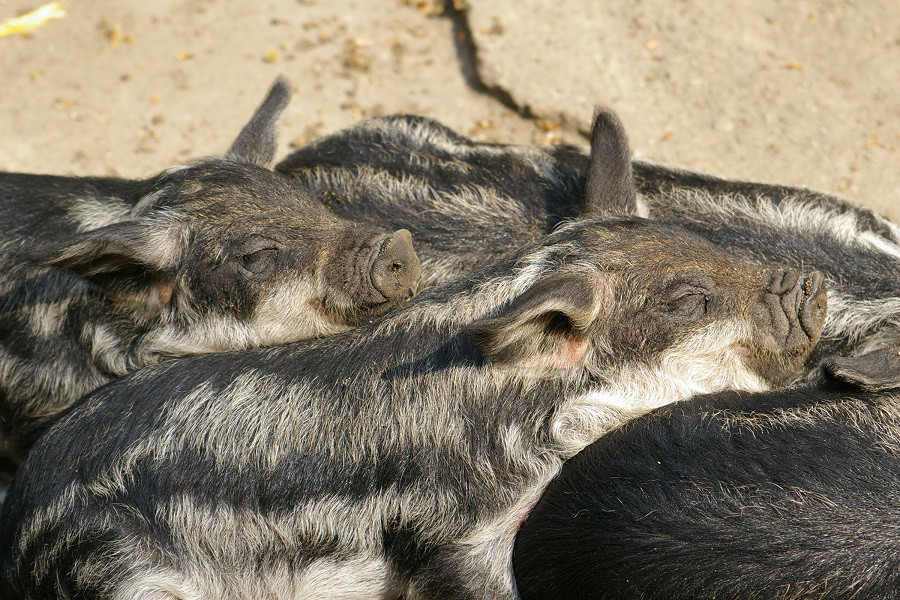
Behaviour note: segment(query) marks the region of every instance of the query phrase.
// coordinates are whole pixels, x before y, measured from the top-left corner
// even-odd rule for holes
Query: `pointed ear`
[[[826,372],[835,379],[862,389],[872,391],[880,391],[890,389],[900,388],[900,356],[897,345],[892,344],[888,347],[853,357],[829,356],[823,359],[822,365]]]
[[[172,273],[180,260],[184,250],[183,230],[180,224],[152,224],[136,221],[126,221],[71,236],[34,250],[28,258],[32,264],[69,270],[101,287],[109,298],[117,302],[134,306],[159,307],[169,303],[174,289]]]
[[[281,115],[288,104],[291,96],[290,86],[285,78],[279,77],[272,86],[263,102],[256,111],[251,119],[243,128],[229,150],[228,156],[263,167],[269,167],[273,163],[277,146],[277,140],[276,131]]]
[[[605,214],[632,215],[636,212],[636,196],[631,161],[631,154],[626,133],[622,124],[615,112],[607,107],[600,107],[597,111],[592,129],[590,158],[586,179],[585,193],[580,212],[581,216],[596,216]]]
[[[497,314],[479,319],[467,327],[468,332],[483,353],[491,362],[531,368],[537,367],[566,368],[577,364],[587,351],[589,330],[599,312],[604,299],[609,295],[608,278],[601,276],[556,275],[538,282],[512,301]]]

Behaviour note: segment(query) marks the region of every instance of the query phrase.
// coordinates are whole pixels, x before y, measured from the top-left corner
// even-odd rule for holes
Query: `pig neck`
[[[135,322],[129,314],[119,311],[95,288],[86,282],[65,272],[45,273],[5,294],[5,304],[0,315],[0,334],[2,338],[3,368],[0,372],[0,400],[7,406],[2,411],[13,415],[21,411],[37,416],[56,413],[91,391],[132,370],[135,365],[132,355],[142,324]],[[28,439],[33,433],[25,428],[12,432],[0,432],[0,438]]]
[[[505,480],[517,489],[589,443],[596,437],[622,423],[627,416],[615,402],[592,402],[607,386],[580,364],[566,369],[533,369],[493,365],[486,361],[462,328],[474,319],[490,313],[526,288],[532,279],[522,275],[482,280],[476,277],[427,292],[396,313],[387,316],[371,326],[323,340],[300,344],[304,350],[300,356],[287,349],[274,351],[296,366],[296,359],[328,367],[327,372],[312,368],[302,369],[328,388],[349,397],[372,397],[373,393],[386,399],[372,408],[421,415],[421,421],[408,428],[426,431],[434,428],[434,418],[457,433],[484,462],[475,472],[491,474],[480,481],[484,494]],[[384,433],[380,430],[359,434],[374,440]],[[336,416],[335,422],[354,416]]]
[[[433,521],[423,516],[422,530],[436,536],[457,535],[461,546],[471,549],[472,559],[497,565],[493,575],[504,581],[515,533],[563,462],[606,433],[656,406],[683,399],[693,391],[674,385],[653,390],[639,380],[598,365],[590,349],[586,362],[566,369],[538,371],[498,366],[485,362],[462,327],[476,318],[491,313],[526,285],[515,276],[479,282],[477,278],[464,285],[455,284],[446,301],[440,290],[426,293],[403,310],[364,331],[352,332],[317,343],[333,352],[334,360],[347,359],[347,367],[320,384],[358,398],[372,397],[372,381],[384,382],[378,393],[387,399],[373,404],[374,413],[366,419],[377,422],[387,406],[395,415],[390,427],[368,429],[351,434],[337,430],[321,436],[319,446],[343,435],[351,439],[364,439],[373,446],[390,448],[398,436],[412,439],[407,468],[424,473],[435,485],[417,488],[417,500],[432,506],[457,506]],[[331,417],[332,423],[347,423],[361,418],[357,413]],[[355,356],[368,357],[370,366],[359,373]],[[392,352],[378,355],[376,348],[390,348]],[[612,382],[619,376],[627,377],[623,382]]]
[[[716,366],[697,362],[695,374],[682,365],[676,374],[670,365],[621,366],[604,359],[601,349],[590,347],[583,361],[569,368],[539,369],[494,365],[484,358],[463,328],[472,321],[494,312],[528,288],[541,272],[541,248],[522,259],[501,266],[497,271],[513,275],[479,275],[425,292],[400,310],[365,328],[306,345],[299,356],[291,351],[291,360],[314,357],[316,364],[328,365],[328,374],[315,370],[315,377],[349,396],[372,397],[373,384],[392,411],[408,410],[427,416],[411,428],[425,430],[434,428],[428,416],[437,416],[466,440],[488,464],[476,471],[492,474],[483,481],[483,491],[497,485],[496,481],[515,481],[514,488],[543,478],[542,472],[573,455],[600,436],[631,419],[660,406],[727,387],[727,381],[710,377],[704,370],[716,371]],[[733,382],[735,388],[754,389],[762,382],[753,380]]]

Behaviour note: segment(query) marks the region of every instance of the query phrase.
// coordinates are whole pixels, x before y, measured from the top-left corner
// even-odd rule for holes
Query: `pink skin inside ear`
[[[170,301],[172,297],[174,290],[174,284],[169,281],[164,281],[159,284],[158,289],[158,298],[161,305],[167,305]]]
[[[735,342],[732,346],[738,355],[744,358],[748,358],[752,352],[749,346],[745,343]]]
[[[564,336],[556,352],[540,361],[542,366],[564,369],[574,366],[582,360],[588,348],[588,337],[577,337],[570,334]],[[594,273],[593,278],[595,289],[595,298],[596,306],[594,318],[611,299],[613,278],[609,273]]]
[[[562,369],[573,367],[583,359],[588,347],[588,338],[570,334],[563,336],[558,347],[554,353],[534,360],[529,366]],[[597,313],[602,312],[603,307],[610,301],[613,291],[612,287],[613,277],[606,273],[595,273],[592,277],[595,288],[596,311],[593,318],[597,318]]]
[[[534,358],[525,362],[522,366],[526,368],[541,368],[564,369],[574,366],[579,363],[586,353],[588,342],[587,338],[582,339],[576,338],[570,335],[566,335],[562,339],[558,347],[554,353]]]
[[[564,340],[556,354],[549,358],[550,366],[561,368],[566,368],[571,367],[578,363],[584,356],[587,349],[588,342],[586,338],[578,339],[569,336],[565,336]]]

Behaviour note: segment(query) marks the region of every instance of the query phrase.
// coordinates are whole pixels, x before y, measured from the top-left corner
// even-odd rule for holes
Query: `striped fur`
[[[589,160],[588,152],[573,146],[514,146],[476,143],[427,118],[401,115],[373,119],[316,141],[283,160],[275,169],[310,187],[314,194],[341,216],[362,223],[408,228],[413,234],[423,263],[423,286],[444,282],[481,266],[579,216]],[[810,370],[825,353],[859,354],[900,336],[900,277],[900,229],[884,217],[843,199],[802,188],[734,181],[680,168],[636,160],[632,162],[637,193],[637,215],[685,227],[746,260],[763,265],[780,265],[824,272],[829,288],[829,313],[822,339],[810,362]]]
[[[227,154],[176,167],[145,181],[0,173],[0,302],[0,477],[10,474],[41,426],[84,394],[120,376],[171,357],[271,345],[340,332],[385,311],[403,299],[375,287],[373,265],[393,256],[415,259],[406,232],[389,233],[375,226],[364,227],[332,215],[303,188],[274,174],[269,166],[275,151],[275,126],[290,97],[288,83],[279,80]]]
[[[633,218],[570,224],[471,277],[431,289],[372,324],[327,338],[275,348],[182,358],[152,366],[105,386],[79,403],[40,438],[21,467],[0,521],[0,586],[13,599],[71,598],[180,600],[258,598],[513,598],[510,552],[517,527],[563,462],[597,437],[659,405],[724,388],[762,390],[800,366],[816,339],[816,324],[803,345],[772,347],[768,321],[798,321],[796,293],[810,286],[799,279],[784,289],[775,287],[787,274],[742,263],[678,228]],[[702,285],[704,298],[683,295]],[[760,310],[772,310],[771,320],[759,319]],[[816,302],[824,291],[799,303]]]

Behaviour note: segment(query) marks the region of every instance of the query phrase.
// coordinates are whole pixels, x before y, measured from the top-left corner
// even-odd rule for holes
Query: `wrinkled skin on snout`
[[[643,287],[648,291],[646,298],[620,298],[617,304],[623,308],[610,318],[626,327],[610,327],[610,346],[629,349],[617,357],[623,367],[639,358],[665,352],[693,357],[698,368],[714,371],[716,362],[737,359],[770,386],[784,385],[794,378],[819,338],[826,313],[826,292],[822,275],[814,271],[803,276],[795,269],[768,268],[747,264],[711,247],[706,254],[698,244],[679,244],[673,240],[658,241],[650,237],[632,251],[644,256],[647,264],[643,269],[619,272],[623,279],[648,277]],[[657,280],[655,275],[666,271],[673,273]]]
[[[499,250],[515,248],[535,239],[542,229],[574,216],[572,198],[579,193],[578,218],[628,216],[638,213],[631,153],[625,129],[615,112],[602,106],[595,115],[583,192],[569,176],[566,151],[476,144],[432,121],[404,116],[376,119],[318,141],[284,160],[275,169],[307,184],[325,198],[340,198],[333,208],[355,221],[410,227],[421,247],[426,283],[447,281],[493,258],[485,243]],[[718,371],[720,358],[733,366],[733,373],[747,366],[758,385],[779,385],[791,380],[821,333],[825,299],[822,275],[769,269],[740,262],[712,245],[675,228],[657,230],[633,221],[636,239],[617,238],[611,229],[604,228],[608,274],[598,279],[613,313],[600,316],[598,327],[604,331],[600,346],[617,350],[605,353],[602,368],[639,380],[650,377],[634,365],[649,365],[653,356],[681,354],[680,360],[666,359],[683,370],[685,360],[697,381],[704,381]],[[527,336],[516,342],[537,355],[543,337]],[[556,360],[564,364],[579,352],[573,346]],[[499,341],[498,353],[515,352],[513,343]],[[535,289],[530,300],[537,304],[540,293]],[[405,147],[415,152],[398,152]]]
[[[473,325],[472,331],[489,357],[506,362],[518,355],[521,365],[557,368],[581,361],[612,390],[636,397],[644,394],[649,398],[684,398],[692,394],[730,387],[760,391],[792,381],[819,338],[826,314],[826,291],[822,274],[756,266],[734,258],[699,237],[673,226],[626,218],[593,230],[587,226],[579,235],[598,237],[594,242],[602,247],[599,271],[595,278],[557,274],[523,294],[503,316]],[[551,296],[559,306],[555,313],[547,302]],[[532,318],[534,331],[520,326]],[[559,299],[558,288],[566,289],[566,301]],[[538,332],[557,329],[552,338]],[[516,323],[516,327],[505,327],[503,322]]]
[[[423,286],[446,282],[492,262],[502,252],[517,248],[573,218],[614,214],[639,215],[683,226],[742,258],[758,264],[820,269],[830,283],[831,305],[824,335],[805,366],[808,376],[813,376],[825,351],[856,355],[896,336],[896,305],[897,239],[894,225],[877,215],[840,199],[797,188],[734,181],[632,159],[625,130],[612,109],[600,108],[595,116],[589,156],[577,147],[506,146],[473,142],[431,119],[404,115],[379,117],[322,138],[286,158],[275,169],[305,183],[337,213],[362,223],[379,223],[412,230],[424,266]]]
[[[159,316],[168,326],[151,333],[155,351],[177,355],[284,343],[339,332],[384,312],[411,295],[420,270],[409,232],[402,230],[389,234],[375,227],[360,226],[334,216],[297,187],[265,170],[224,164],[198,165],[168,176],[171,181],[161,184],[171,195],[163,199],[164,209],[177,217],[165,219],[152,239],[162,241],[154,246],[162,259],[155,267],[156,276],[141,299],[150,308],[158,301]],[[123,286],[122,271],[118,271],[107,280],[106,288]],[[66,268],[79,268],[67,259]],[[143,236],[149,227],[139,224]]]

